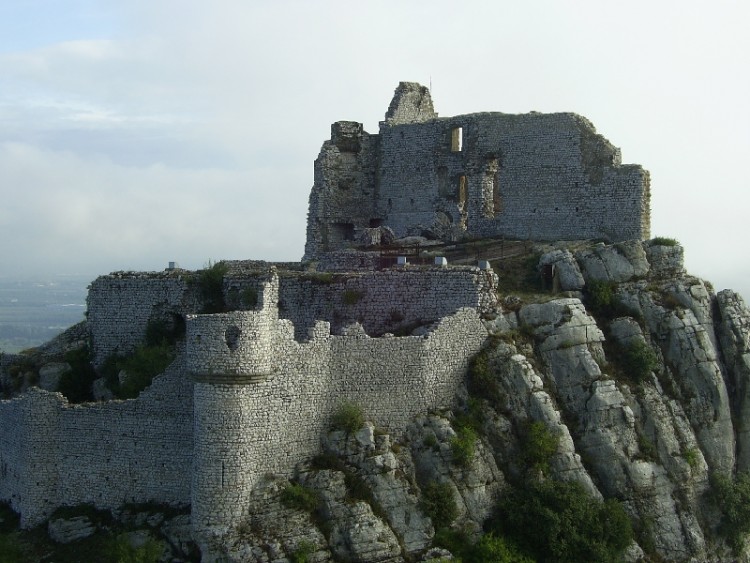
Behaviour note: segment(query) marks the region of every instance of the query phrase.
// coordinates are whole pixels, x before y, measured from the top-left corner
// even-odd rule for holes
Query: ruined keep
[[[348,247],[368,229],[387,226],[399,237],[423,234],[448,241],[466,237],[503,237],[522,240],[555,240],[600,239],[613,241],[649,239],[650,225],[649,173],[638,165],[622,165],[620,151],[598,133],[586,118],[572,113],[545,114],[534,112],[518,115],[485,112],[439,119],[427,88],[416,83],[401,82],[377,134],[368,134],[360,123],[343,121],[331,125],[331,139],[325,142],[315,163],[314,184],[310,195],[305,259],[313,259],[326,252]]]

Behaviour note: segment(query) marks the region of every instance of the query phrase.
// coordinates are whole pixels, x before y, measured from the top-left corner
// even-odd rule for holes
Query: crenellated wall
[[[479,350],[487,335],[476,308],[466,307],[440,320],[423,336],[369,338],[360,325],[349,326],[344,335],[331,335],[328,322],[318,322],[303,343],[294,339],[294,327],[288,319],[274,319],[268,310],[189,316],[187,334],[188,371],[196,378],[194,400],[196,416],[193,485],[193,524],[197,539],[202,542],[241,523],[253,487],[264,473],[291,475],[295,464],[320,452],[320,437],[330,423],[330,418],[341,403],[348,400],[361,406],[368,419],[397,435],[404,431],[409,420],[418,413],[452,405],[458,387],[463,380],[470,357]],[[252,331],[262,324],[269,328],[268,333],[253,332],[237,347],[225,339],[228,329],[246,327]],[[269,370],[266,377],[255,377],[258,364]],[[257,337],[258,347],[252,346],[252,339]]]

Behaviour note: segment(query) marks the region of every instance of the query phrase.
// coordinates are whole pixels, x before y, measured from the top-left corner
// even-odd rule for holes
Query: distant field
[[[84,318],[87,286],[96,276],[84,275],[51,276],[22,279],[14,279],[8,276],[0,277],[0,352],[13,353],[42,344]]]

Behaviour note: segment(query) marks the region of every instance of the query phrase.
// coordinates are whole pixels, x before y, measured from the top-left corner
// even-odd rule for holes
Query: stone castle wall
[[[282,274],[276,299],[280,308],[279,316],[293,321],[298,339],[304,339],[317,320],[329,321],[337,334],[343,326],[359,321],[370,335],[376,335],[435,321],[463,307],[477,307],[484,312],[492,307],[496,282],[493,274],[468,267],[452,267],[445,269],[436,268],[402,269],[336,274],[319,274],[288,271]],[[112,354],[126,355],[143,343],[149,320],[170,321],[174,315],[181,318],[201,311],[200,294],[195,282],[190,282],[190,272],[170,273],[112,274],[100,277],[91,284],[88,297],[88,320],[94,361],[98,366]],[[248,309],[242,302],[242,292],[251,287],[262,300],[262,288],[274,269],[266,266],[258,266],[244,270],[236,262],[223,280],[225,301],[230,309]]]
[[[483,272],[474,267],[451,267],[447,269],[435,268],[394,269],[372,272],[349,273],[341,276],[334,274],[330,279],[311,276],[280,277],[280,316],[293,321],[298,339],[303,339],[318,320],[328,321],[337,335],[348,324],[359,322],[369,335],[379,335],[388,332],[396,333],[400,330],[435,321],[464,307],[475,308],[485,313],[495,305],[496,277],[491,271]]]
[[[180,271],[158,273],[115,273],[97,278],[90,286],[87,301],[87,319],[90,332],[94,363],[100,365],[112,354],[127,355],[144,341],[149,320],[173,321],[173,316],[181,317],[188,313],[197,311],[200,307],[198,289],[189,280],[187,273]]]
[[[575,113],[529,114],[478,113],[438,119],[426,88],[417,84],[401,82],[377,136],[364,132],[357,122],[340,122],[333,125],[331,141],[325,141],[315,165],[315,181],[310,197],[305,259],[315,259],[327,252],[354,246],[366,228],[388,226],[399,236],[423,234],[446,241],[469,236],[499,236],[527,240],[572,240],[601,238],[615,241],[647,239],[650,232],[650,181],[648,172],[637,165],[622,165],[620,151],[598,133],[589,121]],[[352,141],[341,144],[339,130],[344,129]]]
[[[197,528],[204,531],[235,525],[242,518],[251,488],[265,471],[289,475],[298,461],[318,453],[320,434],[327,428],[333,411],[345,400],[358,403],[370,419],[397,435],[416,413],[452,404],[469,359],[487,337],[479,315],[494,303],[495,275],[475,268],[464,268],[399,270],[335,277],[311,289],[302,276],[278,279],[273,270],[225,279],[225,291],[240,294],[243,283],[260,291],[254,310],[187,316],[186,341],[172,366],[135,400],[70,405],[60,394],[33,389],[14,400],[0,402],[0,501],[8,501],[22,516],[22,526],[32,526],[44,520],[59,506],[87,503],[109,509],[131,502],[192,503]],[[166,276],[109,276],[94,283],[88,304],[97,310],[90,328],[101,358],[108,352],[139,344],[148,322],[156,313],[187,311],[199,305],[190,301],[191,284]],[[433,322],[418,336],[370,338],[361,324],[342,324],[339,334],[331,335],[331,322],[316,320],[304,307],[329,298],[342,307],[354,307],[352,316],[377,327],[377,315],[389,315],[388,306],[403,306],[409,318]],[[296,339],[294,322],[278,316],[285,282],[287,299],[294,295],[297,320],[306,324],[304,339]],[[348,290],[361,298],[347,306],[341,299]]]
[[[60,394],[33,389],[14,400],[0,402],[0,496],[22,515],[22,526],[28,527],[40,523],[61,505],[92,504],[100,508],[113,509],[123,504],[153,501],[164,503],[186,505],[190,503],[190,492],[193,440],[192,384],[184,376],[184,357],[181,353],[175,363],[135,400],[70,405]]]
[[[415,124],[382,125],[380,133],[381,146],[379,215],[401,237],[417,224],[432,229],[437,221],[446,219],[475,236],[503,236],[516,239],[553,240],[607,238],[615,241],[648,238],[648,175],[639,165],[621,165],[619,151],[598,135],[587,120],[574,114],[535,114],[515,115],[490,113],[467,115]],[[459,128],[462,132],[462,151],[451,150],[452,132]]]
[[[319,453],[321,434],[329,427],[331,415],[345,400],[360,404],[367,418],[397,435],[403,432],[410,419],[418,413],[452,405],[457,388],[463,380],[470,357],[479,350],[487,335],[476,308],[463,308],[437,322],[424,336],[370,338],[359,325],[348,328],[345,335],[331,335],[329,322],[318,322],[303,343],[294,339],[294,327],[289,320],[272,318],[266,310],[189,317],[187,330],[188,368],[196,377],[195,404],[196,414],[193,492],[193,525],[198,535],[204,537],[222,533],[243,521],[251,490],[262,475],[268,472],[290,476],[297,462]],[[225,339],[229,329],[242,326],[252,327],[272,321],[270,347],[234,346]],[[267,368],[267,376],[258,378],[258,364]],[[232,357],[250,353],[247,362]],[[222,373],[222,366],[228,366],[228,373]],[[235,369],[245,365],[247,372]]]

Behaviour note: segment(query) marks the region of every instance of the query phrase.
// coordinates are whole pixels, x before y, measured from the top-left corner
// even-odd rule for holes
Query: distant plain
[[[75,274],[71,275],[54,275],[17,279],[8,275],[0,276],[0,353],[16,353],[39,345],[49,340],[67,328],[84,319],[86,304],[87,286],[96,277],[92,275]]]

